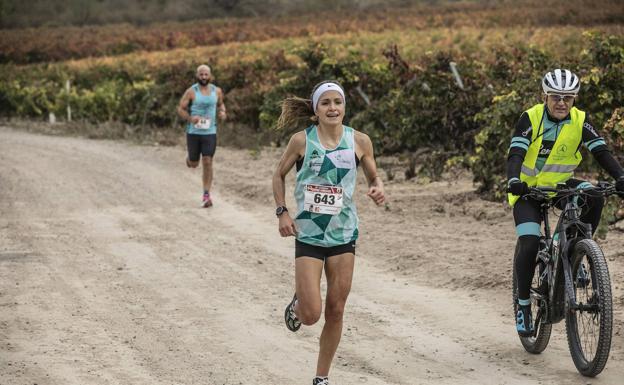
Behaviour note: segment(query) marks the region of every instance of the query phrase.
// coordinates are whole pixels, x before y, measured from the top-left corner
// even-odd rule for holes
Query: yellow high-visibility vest
[[[555,187],[559,183],[565,182],[572,177],[575,170],[582,160],[582,156],[578,150],[582,140],[582,132],[585,119],[585,112],[573,107],[570,111],[570,123],[564,124],[542,169],[538,171],[535,166],[542,143],[543,133],[544,104],[538,104],[527,110],[532,129],[531,143],[528,149],[523,162],[520,177],[529,187]],[[509,204],[513,206],[520,197],[509,193],[508,198]]]

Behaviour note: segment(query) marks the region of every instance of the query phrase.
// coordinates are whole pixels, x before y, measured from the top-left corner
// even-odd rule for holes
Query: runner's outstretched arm
[[[227,115],[226,108],[224,102],[224,97],[223,92],[221,88],[217,87],[217,92],[218,100],[217,104],[218,118],[223,121],[227,119]]]
[[[361,152],[360,161],[369,185],[369,189],[367,195],[378,205],[385,203],[385,195],[383,182],[377,173],[377,169],[374,154],[373,146],[369,136],[363,133],[358,132],[356,139]]]
[[[272,178],[273,191],[276,207],[285,206],[285,177],[295,164],[297,160],[301,158],[305,147],[305,131],[296,133],[292,136]],[[285,212],[279,216],[279,233],[283,237],[296,235],[297,230],[294,222],[288,212]]]
[[[177,110],[178,116],[185,121],[190,123],[197,124],[199,120],[199,117],[193,117],[189,115],[188,109],[189,105],[192,101],[192,97],[193,93],[191,89],[188,89],[184,94],[180,100]]]

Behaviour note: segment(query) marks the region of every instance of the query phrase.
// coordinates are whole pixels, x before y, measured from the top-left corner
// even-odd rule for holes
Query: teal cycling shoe
[[[518,334],[523,337],[531,337],[534,333],[534,329],[532,320],[531,307],[529,306],[519,306],[518,311],[516,317],[516,326]]]

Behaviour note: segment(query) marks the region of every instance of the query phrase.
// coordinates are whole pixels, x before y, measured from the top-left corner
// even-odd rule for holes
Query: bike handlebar
[[[603,181],[597,183],[597,186],[586,187],[582,188],[563,188],[541,187],[529,187],[529,193],[524,195],[523,197],[528,197],[542,201],[550,201],[554,199],[559,199],[566,196],[577,195],[590,195],[595,194],[602,195],[606,197],[610,195],[616,194],[615,186],[611,183]],[[555,193],[557,195],[548,195],[551,193]]]

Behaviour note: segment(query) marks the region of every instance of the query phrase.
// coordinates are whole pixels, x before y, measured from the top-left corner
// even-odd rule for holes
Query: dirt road
[[[185,169],[183,147],[140,146],[119,142],[39,135],[2,127],[0,131],[0,384],[289,384],[310,384],[315,365],[320,324],[291,334],[283,325],[283,309],[293,292],[293,240],[278,237],[269,180],[279,153],[268,148],[259,153],[220,147],[216,155],[215,207],[200,210],[199,171]],[[525,353],[516,337],[511,312],[510,287],[511,255],[515,241],[510,213],[499,204],[483,202],[475,197],[469,178],[461,177],[424,185],[404,181],[388,182],[389,208],[376,208],[364,195],[364,184],[359,185],[361,229],[353,288],[347,307],[345,332],[331,374],[332,384],[618,384],[624,377],[624,235],[613,231],[602,244],[609,261],[614,291],[615,325],[612,354],[605,370],[597,379],[586,379],[577,374],[569,355],[563,324],[556,325],[549,348],[538,357]]]

